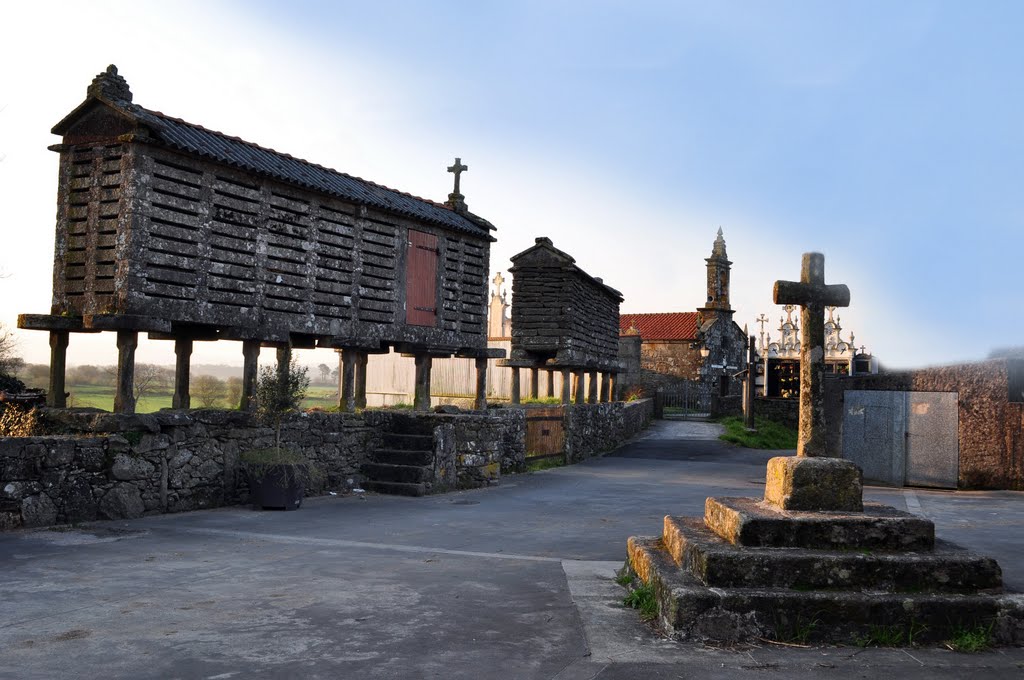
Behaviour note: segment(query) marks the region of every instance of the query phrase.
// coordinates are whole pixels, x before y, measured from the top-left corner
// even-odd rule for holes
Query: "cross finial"
[[[447,171],[454,174],[455,177],[454,182],[454,194],[460,194],[460,177],[461,173],[468,170],[468,166],[461,164],[461,158],[456,157],[454,165],[448,167]]]
[[[461,173],[468,170],[468,166],[461,164],[461,158],[456,157],[453,165],[448,167],[447,171],[454,174],[454,190],[449,196],[446,205],[456,211],[464,213],[468,211],[468,207],[463,196],[460,192],[460,177]]]
[[[505,281],[505,279],[499,270],[492,282],[495,284],[495,294],[502,297],[502,286]]]

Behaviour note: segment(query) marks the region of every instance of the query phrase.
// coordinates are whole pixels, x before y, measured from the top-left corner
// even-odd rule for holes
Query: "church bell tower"
[[[727,259],[726,246],[721,228],[719,228],[710,258],[706,258],[707,276],[707,298],[705,306],[699,310],[706,321],[721,315],[730,320],[733,313],[729,299],[729,282],[731,262]]]

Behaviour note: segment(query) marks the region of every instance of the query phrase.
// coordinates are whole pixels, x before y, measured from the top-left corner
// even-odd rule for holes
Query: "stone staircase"
[[[1001,569],[993,559],[979,556],[953,544],[935,539],[933,522],[880,504],[864,503],[863,512],[787,512],[763,501],[746,498],[707,498],[704,519],[666,516],[662,537],[630,537],[627,567],[653,589],[659,605],[659,624],[665,632],[682,639],[740,642],[761,638],[786,642],[857,643],[882,634],[901,638],[902,644],[940,643],[967,629],[986,627],[997,644],[1020,644],[1024,639],[1024,597],[1002,593]]]
[[[361,471],[366,479],[363,485],[366,490],[386,494],[412,496],[422,496],[430,493],[434,484],[434,462],[435,458],[433,430],[427,425],[411,422],[396,421],[392,426],[392,431],[383,434],[382,446],[370,454],[370,460],[361,466]]]

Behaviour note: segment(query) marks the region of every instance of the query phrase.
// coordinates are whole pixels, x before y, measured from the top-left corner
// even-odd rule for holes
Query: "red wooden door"
[[[406,281],[407,293],[406,297],[407,323],[411,325],[436,326],[436,287],[438,254],[437,239],[434,235],[409,229],[409,240],[407,256]]]

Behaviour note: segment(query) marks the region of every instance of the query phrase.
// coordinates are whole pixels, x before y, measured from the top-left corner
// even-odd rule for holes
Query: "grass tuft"
[[[952,638],[946,642],[947,647],[956,652],[969,653],[976,653],[984,651],[993,646],[993,638],[992,634],[993,624],[987,626],[981,625],[970,627],[958,628],[954,630]]]
[[[797,445],[797,431],[775,422],[761,418],[755,418],[756,432],[750,432],[745,429],[743,418],[731,416],[723,418],[719,422],[726,427],[726,432],[718,437],[722,440],[748,448],[757,449],[795,449]]]
[[[563,456],[554,456],[534,459],[526,458],[526,472],[536,472],[559,467],[567,465]]]
[[[653,587],[649,585],[645,584],[630,591],[623,600],[623,604],[639,611],[641,619],[645,621],[649,621],[655,618],[658,613],[658,606]]]

